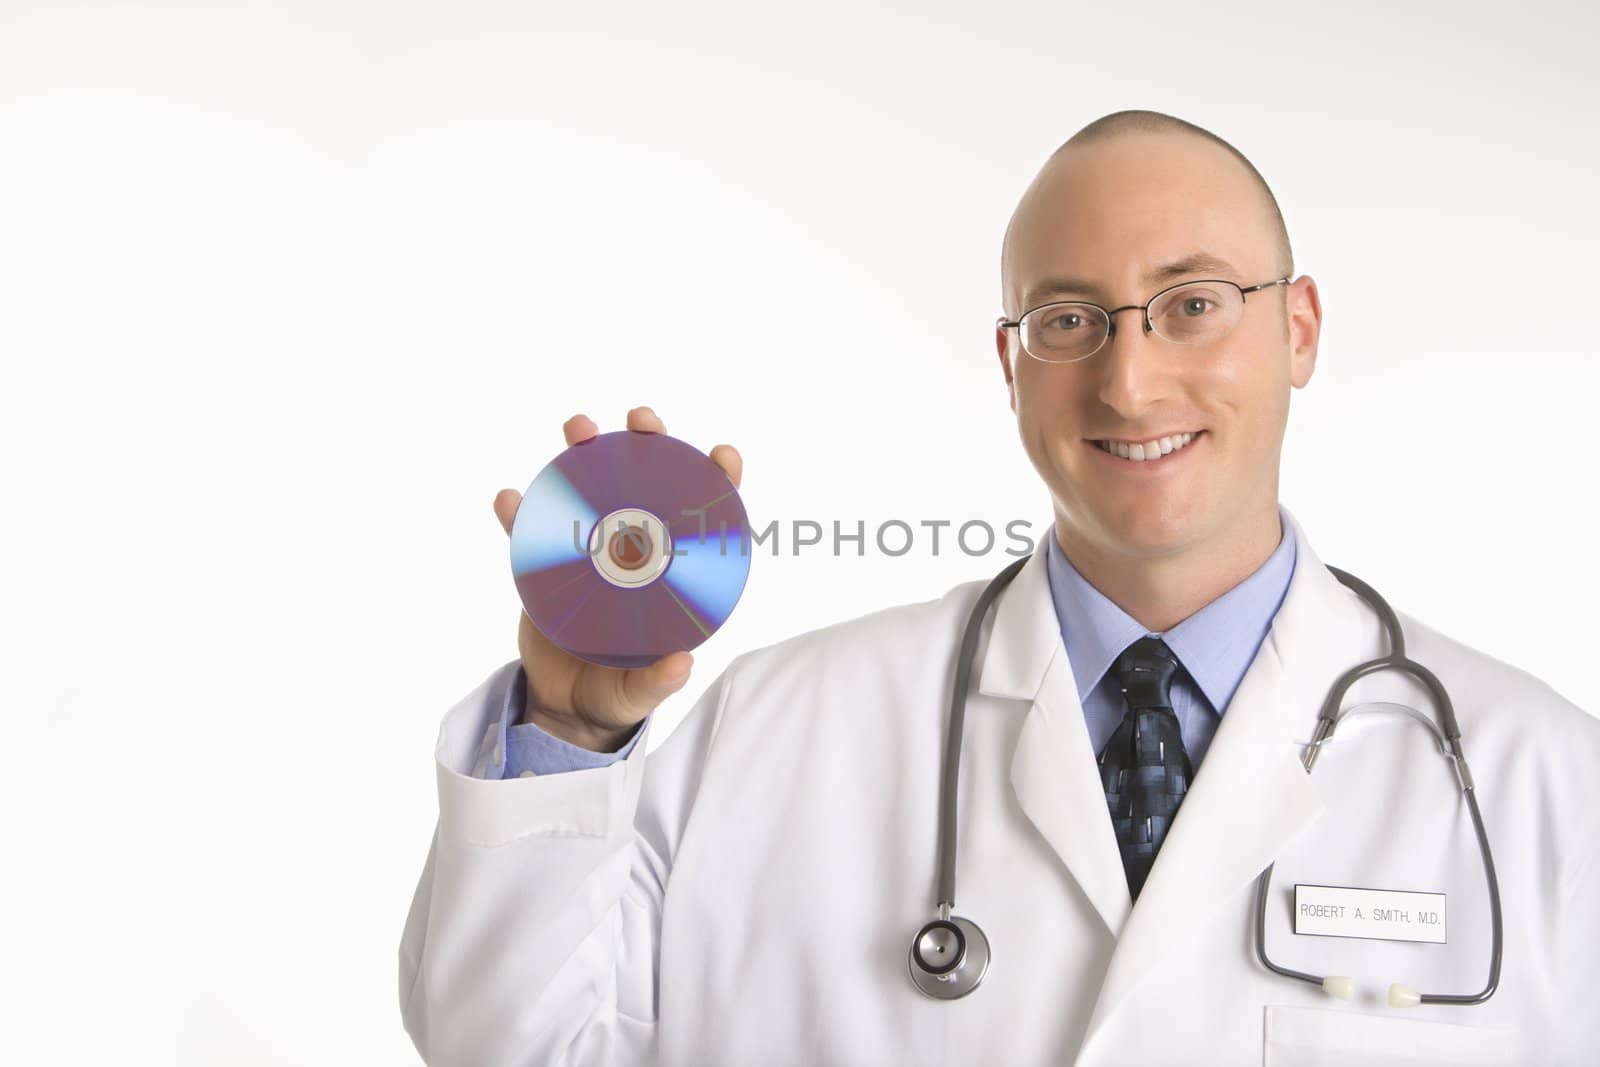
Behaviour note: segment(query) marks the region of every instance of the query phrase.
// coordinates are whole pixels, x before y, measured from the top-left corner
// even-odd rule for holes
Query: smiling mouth
[[[1186,448],[1207,431],[1201,430],[1135,443],[1101,440],[1090,441],[1095,447],[1111,455],[1134,462],[1148,462],[1159,461]]]

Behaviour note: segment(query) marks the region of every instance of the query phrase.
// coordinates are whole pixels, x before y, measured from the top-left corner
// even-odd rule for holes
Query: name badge
[[[1446,919],[1445,894],[1296,884],[1294,906],[1294,932],[1298,934],[1437,943],[1446,943]]]

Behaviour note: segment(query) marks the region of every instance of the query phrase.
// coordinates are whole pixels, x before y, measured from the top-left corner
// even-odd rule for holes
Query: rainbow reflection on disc
[[[746,513],[735,487],[719,466],[692,446],[664,434],[624,430],[595,436],[558,454],[529,484],[514,520],[510,543],[512,571],[524,609],[533,623],[557,646],[586,661],[607,667],[643,667],[674,651],[697,648],[727,620],[742,593],[750,569]]]

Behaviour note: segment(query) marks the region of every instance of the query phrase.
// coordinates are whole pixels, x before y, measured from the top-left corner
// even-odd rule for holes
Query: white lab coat
[[[1506,931],[1500,990],[1484,1005],[1390,1009],[1382,1000],[1391,980],[1432,992],[1477,992],[1488,970],[1488,900],[1470,820],[1449,765],[1420,726],[1396,713],[1350,718],[1308,777],[1299,758],[1327,689],[1346,668],[1386,651],[1377,618],[1326,570],[1288,509],[1299,560],[1282,606],[1221,722],[1135,909],[1132,905],[1048,587],[1042,543],[990,612],[968,699],[959,785],[957,909],[987,931],[994,959],[982,986],[962,1001],[932,1001],[912,987],[906,957],[915,932],[934,915],[940,769],[959,634],[984,580],[963,583],[936,600],[888,608],[738,656],[654,754],[643,737],[627,759],[604,768],[498,782],[469,776],[517,663],[504,664],[445,716],[437,744],[438,824],[400,945],[400,1000],[406,1028],[430,1065],[660,1063],[676,1065],[873,1064],[1593,1064],[1600,1048],[1600,829],[1600,724],[1537,679],[1401,615],[1410,654],[1437,674],[1454,699],[1498,871]],[[1446,892],[1447,945],[1297,936],[1290,928],[1294,883]],[[1356,976],[1362,991],[1349,1003],[1262,969],[1252,950],[1255,876],[1277,860],[1267,935],[1274,961],[1300,970]],[[1389,671],[1357,683],[1344,705],[1383,699],[1429,708],[1422,687]],[[1573,655],[1585,652],[1586,635],[1566,633]]]

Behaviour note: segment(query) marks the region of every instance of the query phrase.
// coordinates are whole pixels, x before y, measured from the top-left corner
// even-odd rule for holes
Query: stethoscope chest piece
[[[924,994],[939,999],[959,999],[976,989],[986,973],[990,960],[990,947],[986,936],[973,921],[959,916],[932,920],[923,926],[914,940],[908,954],[908,965],[912,981]]]

